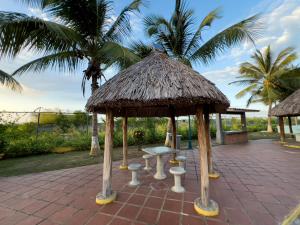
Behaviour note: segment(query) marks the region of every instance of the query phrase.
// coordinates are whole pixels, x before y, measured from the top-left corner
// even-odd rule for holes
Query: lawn
[[[102,150],[100,155],[96,157],[90,157],[87,151],[75,151],[62,154],[54,154],[56,153],[49,154],[32,156],[17,158],[1,160],[0,163],[0,176],[13,176],[41,172],[61,169],[84,166],[94,164],[102,163],[103,160],[102,155]],[[254,132],[249,134],[249,140],[264,139],[279,139],[279,135],[276,133],[270,134],[266,132]],[[144,154],[142,151],[138,151],[136,146],[129,146],[128,157],[131,158],[140,157]],[[113,149],[113,161],[122,160],[122,148],[118,147]],[[187,141],[181,141],[181,148],[186,148],[187,144]],[[197,140],[192,140],[193,147],[198,146]],[[161,143],[155,145],[163,145]],[[156,146],[154,145],[146,145],[149,146]]]
[[[248,133],[248,139],[250,140],[267,139],[275,139],[279,140],[280,138],[280,137],[279,133],[276,132],[270,133],[263,131],[261,132],[252,132]],[[286,138],[290,138],[292,137],[288,134],[286,134]]]
[[[12,176],[33,173],[55,170],[76,167],[94,164],[101,163],[103,160],[102,154],[96,157],[90,157],[87,151],[77,151],[61,154],[57,154],[53,153],[51,154],[31,156],[19,158],[8,159],[0,161],[0,176]],[[138,151],[136,147],[132,146],[133,147],[129,147],[128,158],[141,157],[143,153],[142,151]],[[113,161],[122,160],[122,148],[113,148]]]

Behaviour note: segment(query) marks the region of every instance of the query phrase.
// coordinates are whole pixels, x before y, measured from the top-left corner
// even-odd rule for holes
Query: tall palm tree
[[[108,0],[79,0],[75,1],[69,0],[22,0],[31,6],[38,7],[49,16],[49,20],[38,18],[15,12],[0,12],[0,52],[2,56],[8,56],[13,57],[20,53],[21,50],[29,50],[44,54],[43,56],[22,66],[13,73],[13,75],[20,74],[29,71],[39,72],[49,68],[57,68],[61,71],[67,71],[74,72],[83,63],[87,63],[87,68],[83,72],[82,88],[84,93],[86,80],[92,80],[91,88],[93,93],[98,89],[98,80],[104,79],[103,70],[114,64],[121,66],[124,64],[129,64],[137,61],[139,58],[128,49],[121,45],[122,38],[130,33],[131,29],[129,18],[131,13],[138,12],[143,0],[134,0],[120,12],[120,14],[113,20],[112,2]],[[90,155],[96,155],[100,150],[98,138],[97,113],[93,113],[92,125],[93,129]]]
[[[187,8],[187,3],[183,0],[176,0],[175,8],[170,20],[160,16],[154,15],[146,17],[144,22],[146,31],[151,38],[153,38],[155,43],[160,45],[163,51],[164,51],[170,56],[192,67],[193,63],[199,63],[208,64],[214,60],[218,55],[224,53],[226,49],[237,45],[246,40],[254,41],[260,29],[259,16],[256,15],[241,21],[229,27],[218,33],[207,41],[204,43],[203,36],[203,32],[210,27],[215,20],[221,18],[219,8],[212,11],[207,15],[203,19],[199,24],[195,24],[194,11]],[[169,119],[168,124],[168,130],[172,127]],[[168,145],[168,137],[167,135],[165,144]]]
[[[275,102],[283,99],[296,89],[300,88],[300,68],[292,67],[292,63],[298,58],[293,48],[287,48],[283,50],[276,56],[272,53],[270,45],[263,51],[257,50],[251,57],[254,63],[248,62],[241,63],[239,71],[242,76],[236,77],[239,79],[230,84],[247,85],[244,89],[237,93],[236,97],[241,98],[248,94],[251,94],[247,102],[247,106],[252,103],[261,102],[268,106],[268,125],[267,132],[273,132],[270,113],[272,106]]]
[[[13,77],[2,70],[0,70],[0,82],[2,85],[7,87],[15,91],[21,91],[22,89],[22,88],[18,81],[16,81]]]

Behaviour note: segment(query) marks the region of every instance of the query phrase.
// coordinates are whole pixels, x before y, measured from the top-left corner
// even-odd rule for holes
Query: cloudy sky
[[[194,8],[196,22],[198,22],[212,10],[218,7],[222,7],[222,18],[216,21],[204,34],[203,39],[207,40],[214,35],[229,26],[239,21],[257,13],[262,13],[264,28],[260,36],[256,41],[256,48],[261,49],[270,44],[272,48],[277,52],[289,46],[295,47],[300,54],[300,43],[299,39],[300,31],[300,0],[254,0],[248,1],[226,0],[187,0],[189,7]],[[0,86],[0,110],[24,111],[32,111],[38,107],[42,107],[48,109],[59,109],[64,111],[83,110],[88,97],[83,97],[81,90],[81,86],[82,72],[87,65],[83,64],[81,69],[72,74],[62,72],[55,70],[48,70],[42,73],[35,73],[29,72],[17,78],[22,84],[24,89],[22,93],[17,93]],[[246,42],[235,48],[229,50],[224,54],[219,56],[214,62],[209,65],[194,65],[195,69],[212,81],[223,91],[230,100],[232,107],[245,107],[247,98],[236,99],[235,94],[242,88],[237,86],[227,85],[238,76],[238,67],[240,63],[246,61],[255,49],[254,45]],[[132,16],[133,33],[127,42],[134,39],[146,40],[148,39],[144,32],[143,25],[143,15],[159,14],[169,18],[174,7],[175,0],[153,0],[147,2],[147,7],[143,8],[141,14]],[[14,0],[8,1],[4,0],[0,0],[0,11],[13,11],[26,13],[30,15],[48,19],[47,14],[36,8],[29,7],[20,3],[20,1]],[[0,59],[0,69],[10,73],[23,64],[32,60],[38,57],[35,53],[24,50],[16,59]],[[129,0],[114,0],[115,4],[114,11],[116,15],[125,5],[129,3]],[[116,74],[118,70],[111,68],[104,73],[109,78]],[[257,108],[262,111],[260,115],[264,114],[266,110],[265,106],[258,104],[250,106],[250,108]],[[88,91],[85,96],[90,96]],[[88,82],[86,89],[90,87]]]

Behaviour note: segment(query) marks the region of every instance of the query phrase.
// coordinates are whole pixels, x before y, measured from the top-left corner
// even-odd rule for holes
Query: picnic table
[[[156,172],[154,176],[155,179],[161,180],[166,178],[166,175],[164,171],[164,163],[162,157],[165,154],[170,154],[175,152],[178,151],[172,148],[163,146],[158,146],[160,147],[153,147],[143,148],[142,150],[147,153],[152,155],[156,156],[157,160],[156,168]]]

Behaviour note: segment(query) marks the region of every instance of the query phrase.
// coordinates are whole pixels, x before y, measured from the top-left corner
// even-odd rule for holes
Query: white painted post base
[[[99,146],[98,136],[92,136],[91,145],[91,149],[89,155],[92,156],[97,156],[98,154],[99,149],[100,151],[100,144]]]
[[[166,178],[167,177],[165,173],[164,172],[164,163],[162,157],[162,155],[157,155],[157,159],[156,172],[154,176],[155,179],[161,180]]]
[[[211,217],[213,216],[217,216],[219,213],[219,209],[218,205],[215,201],[211,200],[209,200],[208,204],[209,205],[205,207],[202,203],[201,198],[196,198],[194,202],[194,208],[197,213],[203,216]]]
[[[117,196],[117,192],[113,191],[112,191],[111,195],[104,197],[102,192],[98,193],[96,197],[96,204],[103,205],[111,203],[115,200]]]

